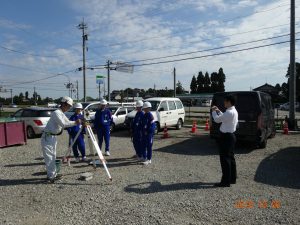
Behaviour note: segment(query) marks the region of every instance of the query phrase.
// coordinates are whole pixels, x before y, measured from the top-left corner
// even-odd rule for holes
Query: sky
[[[83,98],[83,80],[82,71],[75,71],[82,66],[82,32],[76,26],[84,20],[88,27],[87,32],[88,36],[86,58],[87,68],[105,64],[107,60],[114,62],[131,62],[134,66],[134,73],[111,71],[111,90],[118,90],[128,88],[173,88],[173,68],[176,67],[176,78],[182,83],[184,88],[189,91],[192,76],[200,71],[212,73],[222,67],[226,76],[225,91],[249,90],[267,83],[272,84],[287,82],[285,76],[289,62],[289,36],[290,0],[212,0],[208,1],[192,0],[40,0],[1,0],[0,17],[0,87],[13,90],[14,95],[27,91],[32,95],[34,88],[43,97],[57,98],[68,94],[65,84],[69,82],[79,83],[79,98]],[[101,68],[96,70],[87,70],[87,96],[98,97],[98,90],[96,80],[96,74],[106,75],[106,70]],[[299,31],[300,0],[296,0],[296,32]],[[299,40],[296,45],[296,58],[300,62],[299,47]],[[144,65],[164,61],[172,61],[167,63]],[[9,93],[0,93],[1,97],[9,97]],[[146,61],[138,60],[160,58]],[[242,49],[250,50],[238,51]]]

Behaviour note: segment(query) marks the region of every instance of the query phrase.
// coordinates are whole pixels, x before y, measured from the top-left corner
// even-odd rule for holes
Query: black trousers
[[[236,181],[237,173],[236,168],[236,164],[234,156],[234,151],[236,142],[236,138],[235,134],[231,133],[222,133],[221,131],[221,135],[218,142],[219,146],[219,150],[220,160],[222,171],[222,176],[221,183],[228,184],[237,182]]]

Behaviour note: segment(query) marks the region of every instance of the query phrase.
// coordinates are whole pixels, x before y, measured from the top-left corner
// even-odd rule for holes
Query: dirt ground
[[[133,147],[126,131],[118,131],[111,135],[111,157],[106,157],[113,181],[109,181],[102,167],[95,169],[85,163],[72,163],[70,167],[64,164],[62,168],[63,179],[55,184],[47,184],[44,164],[40,148],[40,138],[28,140],[27,145],[0,149],[0,164],[1,168],[0,179],[0,224],[48,225],[57,224],[158,224],[300,224],[300,175],[300,135],[288,135],[277,134],[275,138],[269,140],[267,149],[255,149],[247,144],[237,145],[236,156],[238,175],[237,183],[228,188],[215,188],[212,184],[220,180],[221,172],[217,147],[215,142],[202,130],[193,136],[186,127],[181,130],[170,130],[171,139],[161,139],[161,134],[155,137],[152,165],[145,167],[132,158],[133,154]],[[66,149],[67,143],[67,136],[65,132],[59,139],[57,155],[61,156]],[[88,181],[77,180],[82,172],[94,172],[93,180]]]

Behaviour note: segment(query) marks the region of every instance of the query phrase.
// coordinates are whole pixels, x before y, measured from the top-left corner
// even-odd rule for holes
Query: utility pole
[[[34,97],[34,104],[37,105],[36,102],[36,90],[34,86],[34,95],[33,93]]]
[[[11,104],[13,104],[13,98],[12,89],[10,89],[11,97]]]
[[[108,85],[107,83],[108,95],[108,101],[110,101],[111,100],[110,95],[110,65],[111,63],[109,59],[107,62],[107,79]]]
[[[87,29],[87,24],[84,23],[84,18],[82,22],[83,23],[80,23],[77,27],[82,30],[82,41],[83,57],[83,65],[82,69],[83,73],[83,94],[84,102],[86,102],[86,72],[85,59],[86,43],[87,39],[88,41],[88,36],[85,32],[85,29]]]
[[[101,99],[101,95],[100,82],[98,83],[99,97],[99,102]]]
[[[290,67],[289,86],[289,101],[290,105],[289,112],[289,116],[290,120],[292,123],[293,128],[295,128],[295,111],[296,83],[296,73],[295,54],[295,0],[291,0],[291,7],[290,26]]]
[[[174,80],[174,97],[176,97],[176,70],[175,66],[173,70]]]
[[[77,102],[79,102],[79,93],[78,80],[76,80],[76,88],[77,98]]]

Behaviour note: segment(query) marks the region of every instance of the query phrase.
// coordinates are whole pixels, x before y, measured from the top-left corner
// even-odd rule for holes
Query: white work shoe
[[[108,151],[106,151],[105,154],[105,156],[110,156],[110,152]]]
[[[80,162],[80,158],[78,157],[76,157],[75,160],[76,163],[79,163]]]
[[[83,162],[87,162],[88,160],[86,156],[85,155],[82,159]]]
[[[147,160],[141,163],[144,165],[148,165],[151,164],[151,160]]]

